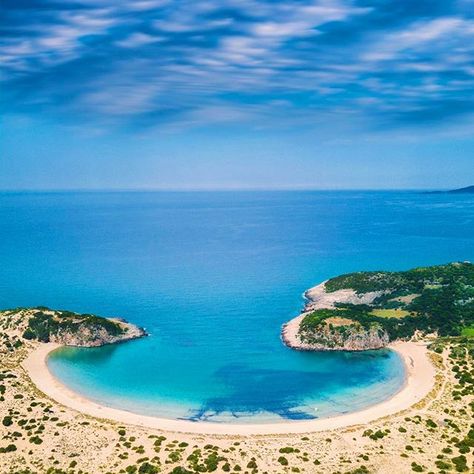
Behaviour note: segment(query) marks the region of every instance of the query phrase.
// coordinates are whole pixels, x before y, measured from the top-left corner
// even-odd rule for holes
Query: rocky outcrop
[[[66,330],[59,330],[57,334],[51,335],[50,341],[68,346],[81,347],[95,347],[122,342],[147,336],[146,331],[142,328],[120,320],[118,323],[123,331],[121,334],[115,335],[109,333],[105,328],[83,325],[79,326],[74,332]]]
[[[322,324],[316,329],[304,332],[300,330],[300,324],[307,313],[304,313],[290,321],[283,326],[281,336],[283,342],[289,347],[297,350],[310,351],[358,351],[379,349],[387,346],[389,342],[388,334],[379,327],[374,326],[367,330],[356,324],[345,326],[344,328],[338,327],[333,327],[328,324]]]
[[[319,285],[305,292],[305,296],[308,300],[301,315],[282,325],[281,340],[289,347],[297,350],[316,351],[359,351],[379,349],[387,346],[389,342],[389,336],[383,329],[375,325],[367,329],[356,323],[336,326],[323,322],[316,328],[305,331],[301,329],[301,323],[306,315],[318,309],[334,309],[337,303],[362,304],[370,304],[384,292],[377,291],[359,295],[354,290],[348,289],[339,290],[334,292],[325,292],[325,281]]]
[[[325,282],[324,282],[306,291],[304,295],[307,300],[303,312],[308,312],[320,309],[331,309],[335,308],[335,303],[358,304],[365,304],[369,305],[378,297],[385,293],[382,291],[375,291],[362,294],[357,294],[353,289],[343,289],[332,292],[327,292],[325,288]]]
[[[344,327],[344,329],[338,328],[333,328],[328,325],[322,324],[318,329],[307,332],[299,331],[292,337],[288,337],[288,333],[284,329],[282,332],[282,338],[286,345],[294,349],[312,351],[361,351],[379,349],[386,347],[389,342],[389,338],[386,332],[376,327],[371,328],[367,330],[356,324]]]
[[[60,311],[42,307],[40,308],[25,308],[12,315],[16,317],[18,330],[26,340],[37,340],[41,342],[52,342],[67,346],[86,347],[96,347],[143,337],[147,335],[145,330],[122,319],[116,318],[106,318],[90,314],[80,314],[68,311]]]

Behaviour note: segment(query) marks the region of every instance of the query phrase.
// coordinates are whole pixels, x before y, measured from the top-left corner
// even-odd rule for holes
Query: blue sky
[[[474,1],[372,0],[273,1],[239,0],[172,1],[164,0],[109,1],[105,0],[3,0],[0,41],[2,133],[0,148],[0,189],[131,188],[189,189],[266,188],[421,188],[460,186],[474,183]]]

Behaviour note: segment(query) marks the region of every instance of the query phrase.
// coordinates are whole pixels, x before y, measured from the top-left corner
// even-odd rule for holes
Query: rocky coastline
[[[325,291],[325,281],[303,293],[307,301],[300,315],[286,323],[282,326],[281,335],[282,342],[287,346],[293,349],[303,351],[360,351],[382,349],[390,343],[387,332],[374,327],[367,330],[357,325],[349,325],[343,334],[330,324],[322,326],[320,330],[307,334],[302,334],[300,326],[305,316],[319,309],[334,309],[337,303],[360,304],[370,304],[378,297],[382,295],[383,291],[375,291],[362,294],[357,294],[354,290],[346,289],[330,292]]]
[[[98,347],[109,344],[113,344],[127,341],[147,336],[146,330],[128,322],[121,318],[107,318],[89,314],[81,314],[68,311],[54,310],[44,307],[36,308],[19,308],[12,310],[6,310],[1,312],[4,325],[16,329],[24,340],[37,341],[41,343],[54,343],[59,345],[77,347]]]
[[[99,347],[110,344],[114,344],[123,342],[148,336],[148,333],[142,328],[121,319],[107,318],[110,321],[117,322],[123,331],[120,335],[112,335],[103,328],[93,328],[85,327],[81,328],[75,332],[67,332],[69,331],[60,332],[50,338],[51,342],[67,346],[78,347]]]

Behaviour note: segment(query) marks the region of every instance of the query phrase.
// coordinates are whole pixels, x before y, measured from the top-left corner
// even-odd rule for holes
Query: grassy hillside
[[[367,329],[376,327],[386,331],[391,339],[411,337],[417,330],[427,333],[435,332],[442,336],[472,335],[474,326],[474,264],[466,262],[437,266],[417,268],[402,272],[362,272],[347,274],[328,280],[325,286],[328,293],[344,289],[352,289],[359,295],[371,292],[381,292],[370,305],[354,304],[337,304],[335,309],[317,310],[306,316],[301,325],[301,333],[308,333],[321,327],[328,318],[343,317],[351,320],[353,324]],[[345,331],[342,327],[336,330]]]

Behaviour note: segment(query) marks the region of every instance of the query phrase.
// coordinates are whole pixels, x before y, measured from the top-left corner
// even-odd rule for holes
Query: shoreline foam
[[[299,421],[285,421],[263,424],[234,424],[199,421],[198,422],[168,419],[142,415],[98,404],[75,392],[60,382],[50,371],[47,364],[48,355],[61,346],[55,343],[41,344],[31,352],[23,362],[22,366],[38,389],[58,403],[72,409],[96,418],[107,419],[121,423],[174,432],[217,435],[260,435],[305,433],[329,430],[363,424],[407,409],[424,398],[433,388],[435,380],[435,369],[429,360],[425,344],[412,342],[396,342],[387,346],[396,351],[403,359],[406,371],[404,384],[400,390],[387,400],[361,410],[329,418]]]

